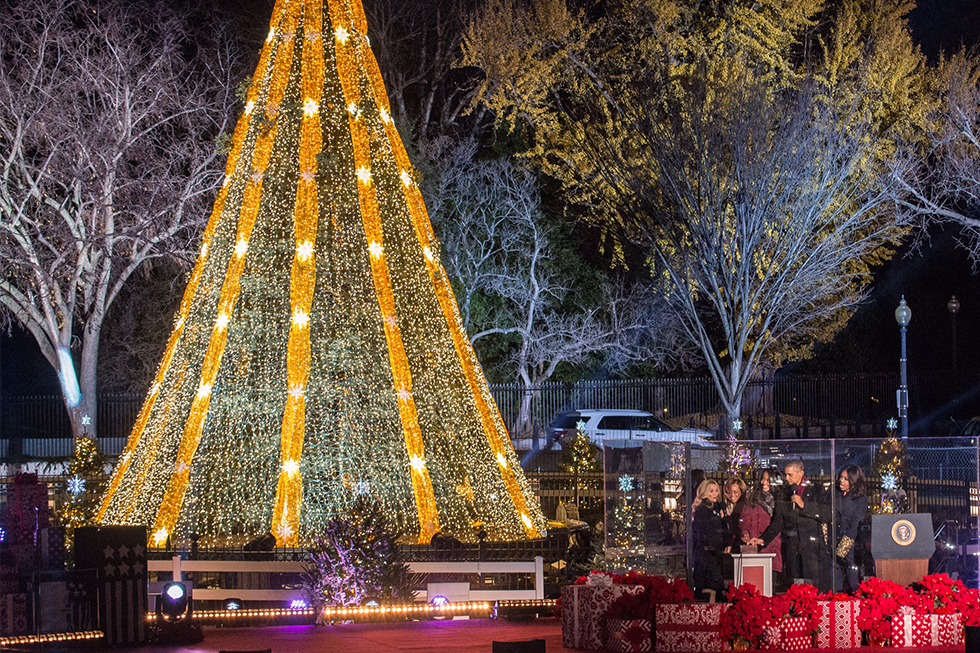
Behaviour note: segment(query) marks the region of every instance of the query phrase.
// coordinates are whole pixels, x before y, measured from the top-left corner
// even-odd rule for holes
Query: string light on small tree
[[[896,437],[895,430],[899,424],[894,418],[888,421],[889,430],[888,436],[881,444],[876,452],[872,468],[873,474],[880,479],[881,491],[879,500],[872,505],[873,511],[880,514],[893,514],[905,512],[908,508],[908,499],[907,494],[901,486],[902,479],[907,478],[908,469],[905,442],[900,438]]]

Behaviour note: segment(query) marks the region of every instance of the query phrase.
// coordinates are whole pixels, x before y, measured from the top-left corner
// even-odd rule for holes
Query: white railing
[[[534,574],[534,589],[524,590],[470,589],[468,600],[492,601],[501,600],[544,599],[543,557],[538,556],[532,561],[478,562],[474,561],[414,562],[408,563],[411,573],[424,574]],[[148,560],[148,572],[170,572],[174,581],[182,581],[184,573],[302,573],[306,563],[291,561],[228,561],[184,560],[177,555],[170,560]],[[225,600],[233,598],[243,601],[290,601],[303,598],[302,591],[297,589],[215,589],[194,587],[192,593],[193,598],[200,600]]]

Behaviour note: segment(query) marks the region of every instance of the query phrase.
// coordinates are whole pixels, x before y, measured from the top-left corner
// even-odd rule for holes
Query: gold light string
[[[322,0],[305,0],[301,85],[303,106],[301,127],[299,164],[300,168],[294,213],[295,254],[291,272],[291,304],[292,314],[287,353],[288,393],[282,426],[280,463],[281,467],[273,512],[272,531],[282,545],[293,546],[298,543],[300,514],[302,502],[302,470],[300,464],[303,448],[305,420],[305,389],[309,378],[311,352],[309,320],[316,278],[314,256],[319,214],[318,190],[316,182],[317,156],[323,147],[320,116],[324,79],[324,51],[319,41],[322,36],[319,30],[322,24]]]
[[[412,379],[407,358],[399,331],[390,276],[384,254],[384,244],[376,194],[372,178],[369,135],[360,114],[361,97],[355,49],[359,40],[364,38],[365,23],[361,20],[351,21],[336,0],[328,0],[331,23],[335,28],[335,43],[338,70],[345,102],[350,109],[349,123],[351,132],[362,219],[369,247],[371,268],[389,354],[391,368],[411,471],[412,486],[419,518],[419,541],[428,541],[440,528],[434,493],[426,461],[425,451],[412,392]],[[348,24],[354,32],[348,31]]]
[[[227,197],[229,185],[236,170],[249,127],[249,116],[247,112],[237,122],[227,163],[224,184],[218,192],[213,210],[202,238],[202,254],[198,258],[183,296],[174,330],[168,340],[164,355],[146,399],[105,493],[95,519],[96,523],[102,521],[113,500],[121,482],[129,469],[158,396],[159,390],[168,372],[180,339],[184,332],[185,322],[193,302],[207,257],[205,253],[212,236],[221,219]],[[157,446],[164,429],[157,429],[155,438],[148,445],[148,450],[143,454],[144,469],[136,488],[129,496],[133,499],[138,493],[144,479],[157,455]],[[267,70],[271,48],[265,47],[257,67],[257,76],[261,79]],[[275,27],[283,14],[282,7],[287,0],[277,0],[271,23]],[[253,104],[260,89],[261,84],[254,84],[246,101]],[[123,520],[132,509],[133,501],[128,501]],[[113,510],[119,511],[118,501]]]
[[[509,495],[520,517],[522,527],[527,537],[541,537],[528,506],[527,489],[520,486],[514,471],[519,464],[495,404],[492,399],[469,340],[462,327],[453,291],[443,268],[434,253],[433,246],[435,240],[421,194],[410,173],[412,168],[400,136],[390,116],[390,110],[379,67],[368,49],[362,58],[374,93],[375,101],[389,119],[384,120],[388,141],[402,175],[402,185],[418,240],[423,249],[427,268],[454,345],[485,433]]]
[[[236,252],[230,259],[219,301],[219,312],[204,359],[200,385],[194,399],[177,454],[176,464],[152,528],[154,541],[160,543],[172,533],[181,507],[189,479],[191,464],[200,441],[202,430],[210,403],[211,391],[218,373],[227,338],[227,320],[231,315],[239,295],[241,274],[245,260],[244,252]],[[270,159],[278,128],[275,115],[281,108],[295,45],[296,3],[287,5],[287,13],[283,22],[284,30],[283,41],[277,51],[266,110],[266,118],[273,121],[266,133],[258,135],[252,162],[252,177],[248,180],[239,221],[237,242],[247,243],[255,223],[262,197],[263,176]]]

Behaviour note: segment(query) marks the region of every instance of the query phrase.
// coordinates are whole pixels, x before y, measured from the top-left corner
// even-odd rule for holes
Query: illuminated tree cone
[[[425,542],[438,530],[469,541],[483,528],[492,540],[537,537],[545,526],[463,328],[406,151],[393,124],[381,76],[366,35],[366,20],[359,0],[278,0],[244,111],[235,131],[225,176],[158,373],[96,516],[104,524],[146,524],[158,545],[171,536],[182,542],[193,532],[212,545],[233,544],[270,530],[287,546],[312,539],[320,526],[362,497],[378,500],[396,523]]]

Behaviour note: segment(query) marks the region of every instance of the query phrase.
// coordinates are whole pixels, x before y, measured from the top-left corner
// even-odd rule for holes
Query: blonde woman
[[[724,597],[726,586],[719,564],[719,555],[729,552],[731,535],[726,522],[724,505],[721,486],[715,480],[704,480],[698,488],[694,502],[693,525],[694,562],[693,577],[693,591],[696,598],[703,598],[702,592],[706,590],[714,590],[717,596]]]

